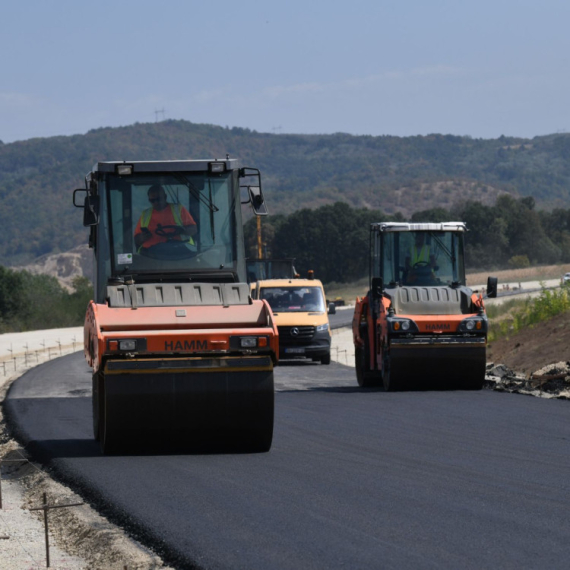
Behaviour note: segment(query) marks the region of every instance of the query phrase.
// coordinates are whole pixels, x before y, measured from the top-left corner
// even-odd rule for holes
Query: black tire
[[[101,450],[104,455],[110,455],[117,454],[121,448],[121,442],[116,433],[115,434],[110,426],[108,414],[108,406],[109,408],[108,396],[104,388],[104,380],[101,384],[103,390],[99,400],[100,404],[99,413],[100,420],[99,429],[100,437],[99,441]]]
[[[399,391],[401,387],[397,380],[392,376],[390,368],[390,361],[388,356],[384,356],[383,361],[383,367],[384,371],[383,376],[383,384],[385,391],[390,392]]]
[[[376,371],[371,371],[369,367],[369,349],[367,336],[365,334],[364,339],[364,347],[355,347],[355,364],[357,380],[359,386],[364,388],[377,387],[381,385],[382,377],[380,373]]]
[[[271,373],[270,384],[265,390],[265,393],[260,401],[259,408],[256,414],[255,425],[247,433],[244,442],[248,452],[255,453],[264,453],[269,451],[272,444],[274,425],[274,384],[273,373]]]
[[[321,364],[325,365],[329,365],[331,362],[331,356],[329,352],[328,354],[322,357],[321,358],[320,360]]]
[[[100,441],[102,421],[101,414],[103,406],[102,407],[101,401],[103,393],[103,376],[100,371],[92,375],[92,404],[93,430],[95,441]]]

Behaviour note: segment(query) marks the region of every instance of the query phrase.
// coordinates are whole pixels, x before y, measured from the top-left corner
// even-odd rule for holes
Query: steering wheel
[[[179,231],[181,228],[181,226],[175,225],[159,225],[155,230],[155,234],[161,237],[165,237],[168,241],[172,241],[176,236],[180,235]]]
[[[150,247],[141,249],[140,254],[143,256],[155,259],[166,260],[176,260],[187,259],[195,256],[196,252],[189,249],[185,244],[186,243],[180,241],[171,239],[169,241],[158,243]]]
[[[430,265],[429,262],[423,261],[418,261],[413,265],[413,269],[427,267]]]

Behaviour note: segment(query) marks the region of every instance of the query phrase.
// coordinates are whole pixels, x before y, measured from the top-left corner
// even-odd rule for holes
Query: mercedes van
[[[279,333],[279,359],[306,358],[324,364],[330,364],[331,358],[331,335],[328,314],[334,314],[335,306],[333,302],[327,307],[325,294],[321,281],[314,279],[273,279],[257,281],[255,288],[252,293],[254,298],[267,300],[272,310]]]

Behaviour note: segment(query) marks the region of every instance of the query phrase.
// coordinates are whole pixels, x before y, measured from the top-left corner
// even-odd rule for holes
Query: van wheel
[[[329,352],[328,354],[322,357],[321,358],[320,360],[321,364],[325,365],[329,365],[331,361],[331,356]]]

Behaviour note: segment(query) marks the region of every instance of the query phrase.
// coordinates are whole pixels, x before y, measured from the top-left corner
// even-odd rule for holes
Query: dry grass
[[[518,269],[498,271],[482,272],[470,274],[467,275],[467,284],[468,286],[485,284],[488,276],[492,275],[499,278],[499,283],[505,283],[535,281],[541,281],[549,279],[561,278],[563,274],[570,271],[570,265],[564,265],[536,266],[522,269]]]
[[[539,266],[522,269],[484,272],[480,272],[467,275],[467,286],[480,285],[484,285],[487,281],[488,276],[493,276],[498,277],[500,283],[506,283],[534,281],[539,281],[557,278],[561,278],[563,274],[570,271],[570,265],[561,265]],[[336,297],[340,297],[344,299],[346,304],[354,304],[355,300],[357,296],[361,297],[367,294],[368,288],[368,278],[364,278],[354,283],[347,284],[337,283],[332,283],[325,287],[326,296],[328,301],[333,301]]]
[[[341,283],[331,283],[325,287],[325,290],[327,301],[331,302],[338,297],[343,298],[346,304],[354,304],[357,296],[361,297],[367,294],[369,282],[367,277],[354,283],[345,284]]]

